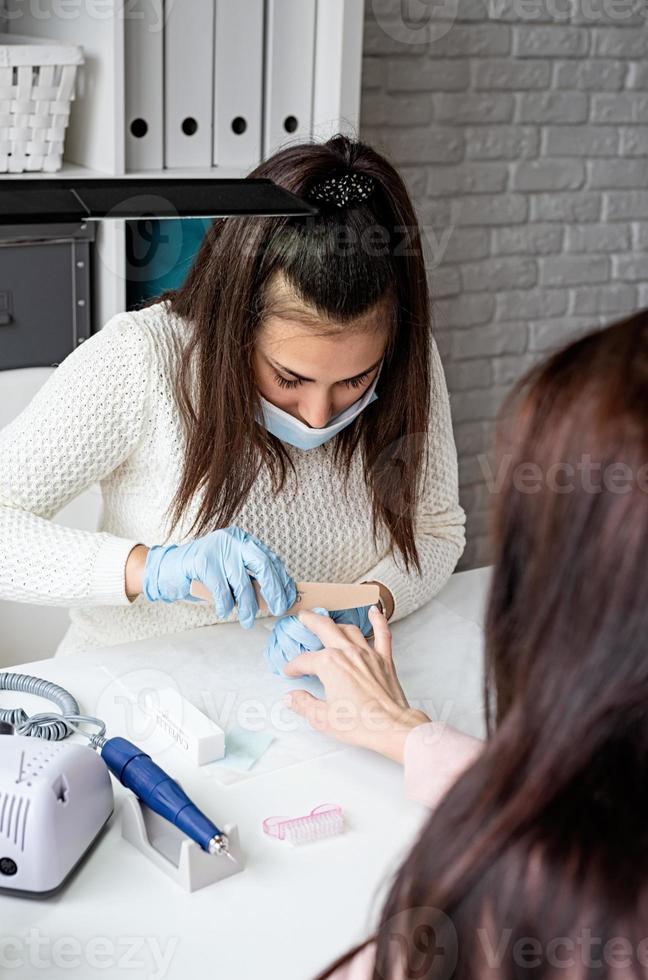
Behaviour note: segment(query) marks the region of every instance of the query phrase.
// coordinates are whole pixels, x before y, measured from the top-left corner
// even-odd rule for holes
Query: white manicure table
[[[347,747],[316,732],[281,703],[287,686],[317,691],[317,681],[285,681],[270,673],[262,656],[270,621],[260,621],[248,632],[233,623],[10,668],[63,685],[78,699],[82,713],[104,718],[110,735],[122,735],[137,743],[174,777],[216,824],[237,823],[246,863],[244,871],[192,894],[185,893],[121,836],[120,815],[127,792],[115,783],[116,812],[87,859],[60,893],[46,901],[0,896],[0,976],[10,978],[76,978],[90,980],[126,976],[134,980],[190,980],[215,976],[224,980],[307,980],[371,931],[391,874],[408,851],[428,811],[403,797],[403,768],[369,751]],[[434,600],[393,627],[395,659],[401,683],[410,703],[470,734],[482,736],[482,628],[489,569],[457,573]],[[173,686],[227,730],[231,725],[274,734],[276,739],[248,772],[193,766],[169,740],[163,745],[138,730],[104,668],[127,680],[152,671],[162,686]],[[344,834],[297,847],[265,836],[261,824],[270,815],[301,816],[323,802],[342,805],[347,827]],[[24,706],[28,712],[45,710],[42,700],[24,695],[2,693],[2,707]]]

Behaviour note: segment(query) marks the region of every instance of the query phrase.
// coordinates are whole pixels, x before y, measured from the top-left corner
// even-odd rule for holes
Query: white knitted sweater
[[[61,363],[23,412],[0,432],[0,599],[69,607],[71,624],[55,653],[61,655],[185,630],[219,622],[211,604],[149,602],[142,594],[131,602],[125,592],[125,563],[134,545],[166,542],[169,533],[163,518],[181,475],[185,440],[172,388],[188,323],[159,303],[146,309],[116,315]],[[280,556],[295,580],[346,582],[373,580],[386,584],[396,600],[393,621],[407,615],[431,598],[450,576],[463,549],[465,515],[458,503],[457,464],[446,385],[436,345],[433,354],[435,396],[431,420],[432,464],[417,522],[417,541],[424,574],[405,574],[402,564],[390,555],[387,535],[381,531],[376,549],[371,532],[371,511],[360,458],[353,464],[347,492],[330,459],[330,445],[306,452],[288,447],[297,469],[297,485],[290,474],[282,494],[273,495],[269,474],[263,469],[234,522],[258,537]],[[66,528],[50,520],[73,498],[98,481],[102,490],[103,508],[97,532]],[[199,502],[195,499],[170,541],[185,542]]]

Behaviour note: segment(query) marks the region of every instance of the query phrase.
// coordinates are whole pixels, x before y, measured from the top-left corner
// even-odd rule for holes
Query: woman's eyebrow
[[[298,380],[309,382],[314,381],[313,379],[305,377],[291,370],[268,357],[269,363],[276,368],[283,371]],[[350,378],[342,379],[343,382],[350,382],[365,376],[377,367],[383,359],[382,355],[374,364]]]

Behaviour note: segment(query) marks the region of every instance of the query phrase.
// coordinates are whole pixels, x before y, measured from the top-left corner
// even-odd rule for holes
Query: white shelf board
[[[243,168],[220,166],[213,166],[208,168],[200,168],[182,169],[168,168],[159,170],[141,171],[135,171],[120,175],[129,178],[135,177],[140,178],[144,177],[157,178],[175,178],[198,179],[212,178],[235,179],[244,178],[248,175]]]
[[[39,178],[43,179],[70,178],[95,178],[108,177],[117,179],[140,178],[171,178],[198,179],[213,178],[234,179],[245,178],[247,175],[244,168],[217,166],[206,168],[180,169],[165,169],[145,171],[137,171],[119,174],[112,174],[86,167],[64,160],[62,167],[59,171],[49,173],[38,171],[26,171],[22,173],[2,173],[1,179],[10,179]]]
[[[114,177],[115,175],[93,169],[63,160],[62,169],[54,172],[28,171],[20,173],[2,173],[1,180],[10,179],[18,180],[25,179],[86,178]]]

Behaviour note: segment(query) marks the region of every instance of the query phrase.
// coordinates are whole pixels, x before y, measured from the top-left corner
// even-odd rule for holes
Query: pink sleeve
[[[404,785],[407,798],[418,801],[431,808],[435,807],[458,777],[471,765],[483,748],[482,740],[462,733],[444,723],[432,721],[418,726],[408,734],[404,749]]]
[[[404,749],[404,771],[405,793],[408,798],[422,803],[431,808],[436,806],[456,779],[465,771],[481,752],[484,744],[482,740],[464,734],[442,722],[429,722],[416,727],[408,734]],[[375,944],[371,942],[355,955],[350,962],[339,968],[331,975],[331,980],[367,980],[371,976],[375,953]]]

